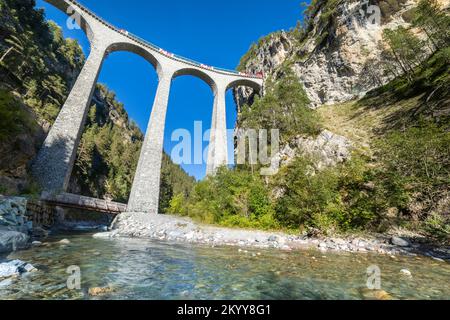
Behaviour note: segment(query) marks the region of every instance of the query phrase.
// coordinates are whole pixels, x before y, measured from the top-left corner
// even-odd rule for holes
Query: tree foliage
[[[5,22],[0,24],[0,56],[2,57],[0,65],[0,74],[5,80],[9,84],[24,97],[25,101],[42,119],[51,124],[55,119],[72,85],[84,62],[85,58],[81,48],[75,40],[64,39],[61,29],[54,22],[46,22],[43,10],[34,10],[35,2],[30,0],[15,1],[11,0],[5,0],[0,10]]]
[[[283,141],[288,141],[295,136],[303,134],[308,135],[315,135],[319,133],[321,129],[321,124],[320,119],[316,112],[309,107],[310,102],[304,89],[298,78],[290,69],[286,69],[284,76],[274,83],[267,84],[265,94],[262,98],[256,97],[254,103],[250,106],[244,106],[238,120],[238,127],[245,129],[266,130],[279,129]]]
[[[450,43],[450,17],[440,6],[438,0],[421,0],[419,3],[414,15],[413,25],[421,29],[426,35],[429,42],[431,43],[435,50],[441,49],[447,47]]]
[[[186,204],[180,213],[204,222],[221,224],[221,225],[233,227],[248,227],[266,229],[272,229],[280,227],[274,218],[274,213],[273,204],[269,192],[262,179],[259,175],[254,175],[247,171],[238,169],[232,170],[222,167],[215,176],[208,177],[203,181],[197,183],[190,197],[186,198]],[[176,197],[172,203],[172,209],[180,209],[179,203],[180,199]]]
[[[416,68],[424,63],[429,55],[439,50],[444,50],[450,45],[450,16],[443,11],[436,0],[421,0],[415,9],[413,15],[413,27],[417,28],[427,37],[422,40],[411,28],[399,27],[395,29],[386,29],[383,33],[383,42],[387,46],[387,50],[383,53],[384,57],[384,70],[395,77],[405,75],[411,84],[415,78]],[[396,65],[392,68],[391,61]]]
[[[36,129],[34,122],[30,114],[27,114],[19,104],[16,98],[10,93],[5,90],[0,89],[0,143],[4,142],[9,138],[14,135],[19,134],[27,130],[32,131]]]

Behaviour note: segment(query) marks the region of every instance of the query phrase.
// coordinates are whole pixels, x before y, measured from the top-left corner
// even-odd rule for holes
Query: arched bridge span
[[[109,53],[117,51],[128,51],[143,57],[156,69],[159,83],[148,127],[131,192],[128,211],[139,212],[158,213],[159,194],[165,122],[171,85],[174,78],[184,75],[190,75],[200,78],[210,86],[214,95],[213,115],[207,169],[207,174],[214,174],[218,167],[226,164],[228,155],[227,144],[226,109],[225,97],[227,89],[242,85],[258,90],[262,89],[263,79],[257,76],[245,74],[230,70],[208,66],[168,52],[149,42],[116,27],[101,18],[78,2],[71,0],[44,0],[76,20],[89,39],[91,51],[79,76],[44,143],[33,165],[33,174],[46,193],[59,194],[67,190],[90,103],[104,59]]]

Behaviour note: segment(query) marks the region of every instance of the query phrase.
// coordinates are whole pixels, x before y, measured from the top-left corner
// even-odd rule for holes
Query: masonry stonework
[[[164,133],[166,116],[173,73],[171,70],[164,70],[160,72],[158,87],[146,135],[142,149],[136,173],[136,178],[133,184],[127,211],[134,212],[141,212],[158,213],[158,209],[160,188],[160,179],[162,160],[162,154],[164,139]]]
[[[213,116],[210,141],[208,153],[207,170],[207,175],[214,175],[216,171],[219,167],[227,165],[228,161],[228,145],[227,134],[226,111],[226,103],[225,99],[226,95],[226,87],[220,86],[215,89],[214,96],[214,101]]]

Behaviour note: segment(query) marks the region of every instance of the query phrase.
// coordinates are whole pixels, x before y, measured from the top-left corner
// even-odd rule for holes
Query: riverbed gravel
[[[272,232],[216,227],[197,223],[188,218],[166,215],[150,215],[142,213],[124,213],[117,218],[112,225],[109,232],[98,233],[93,237],[106,239],[123,238],[144,238],[165,241],[169,241],[217,246],[235,246],[241,248],[274,248],[287,251],[307,249],[315,249],[325,252],[330,251],[339,252],[372,253],[395,256],[395,255],[428,256],[435,259],[450,261],[450,248],[446,247],[436,248],[417,243],[413,243],[405,239],[400,242],[398,237],[391,237],[383,235],[375,235],[362,238],[358,237],[338,238],[334,237],[324,238],[312,238],[301,235],[291,235],[279,232]]]

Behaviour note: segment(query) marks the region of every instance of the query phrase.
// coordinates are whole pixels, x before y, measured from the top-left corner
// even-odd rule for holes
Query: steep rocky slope
[[[419,0],[401,0],[397,1],[379,0],[375,1],[337,0],[328,1],[320,0],[313,3],[306,12],[305,30],[298,28],[292,30],[277,32],[260,39],[243,58],[239,68],[251,72],[263,71],[267,81],[276,79],[283,76],[285,68],[293,70],[304,86],[313,106],[347,101],[362,96],[369,91],[382,85],[393,79],[392,74],[387,74],[383,71],[382,64],[389,63],[383,55],[383,46],[380,42],[384,30],[402,26],[409,27],[411,20],[411,16]],[[251,98],[251,90],[243,88],[237,88],[235,95],[239,108]],[[450,0],[440,0],[442,6],[449,6]],[[381,19],[377,19],[378,7],[381,14]]]

